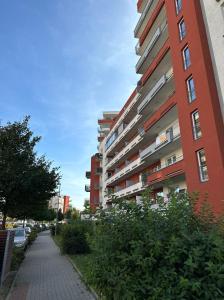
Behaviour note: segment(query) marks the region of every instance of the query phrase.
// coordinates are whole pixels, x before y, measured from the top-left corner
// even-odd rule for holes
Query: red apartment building
[[[86,192],[90,192],[90,206],[93,211],[98,207],[100,206],[100,194],[102,194],[102,180],[101,178],[103,170],[102,165],[102,155],[101,153],[97,153],[91,157],[91,171],[87,171],[86,174],[86,178],[91,180],[89,185],[85,185],[85,190]],[[103,114],[103,118],[99,120],[98,121],[99,128],[98,131],[99,135],[98,138],[98,142],[101,143],[110,130],[110,128],[114,121],[118,113],[119,112],[104,112]]]
[[[110,204],[112,194],[119,198],[124,197],[132,199],[141,200],[142,191],[147,187],[152,187],[154,195],[169,197],[170,187],[180,192],[199,192],[202,199],[206,194],[216,213],[220,212],[223,208],[224,202],[224,131],[220,92],[217,87],[217,74],[215,70],[212,45],[208,40],[209,29],[204,8],[202,12],[201,0],[138,0],[137,7],[140,17],[134,32],[135,36],[138,40],[136,52],[139,57],[136,67],[136,72],[142,75],[136,88],[116,118],[111,122],[109,130],[99,138],[99,151],[102,156],[99,164],[102,172],[97,179],[92,170],[97,167],[92,157],[91,171],[90,202],[95,203],[95,198],[105,207]],[[216,10],[220,9],[220,17],[224,6],[223,1],[214,1],[213,5]],[[92,190],[99,181],[102,187],[97,194]]]
[[[64,200],[63,210],[63,214],[65,214],[70,208],[70,196],[63,196]]]

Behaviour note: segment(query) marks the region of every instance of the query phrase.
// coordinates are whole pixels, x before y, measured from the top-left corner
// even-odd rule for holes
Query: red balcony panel
[[[163,46],[160,50],[150,66],[149,67],[145,73],[144,73],[139,82],[141,83],[140,85],[142,88],[148,79],[150,77],[157,67],[169,50],[170,48],[169,39],[167,39],[167,40]]]
[[[143,126],[146,133],[156,122],[157,122],[173,107],[175,106],[177,102],[175,101],[174,96],[173,94],[151,117],[147,120],[146,121]]]
[[[114,121],[114,119],[98,119],[98,123],[99,125],[104,124],[112,124]]]
[[[148,34],[148,33],[150,30],[155,21],[163,6],[165,2],[165,0],[160,0],[162,1],[159,1],[154,11],[145,28],[139,40],[139,43],[141,47],[144,42]]]
[[[184,173],[184,160],[182,160],[180,161],[175,163],[159,171],[152,174],[147,177],[147,183],[150,185],[156,182],[163,181],[169,178],[177,176]]]
[[[137,5],[137,9],[139,13],[140,11],[140,9],[143,2],[143,0],[138,0]]]

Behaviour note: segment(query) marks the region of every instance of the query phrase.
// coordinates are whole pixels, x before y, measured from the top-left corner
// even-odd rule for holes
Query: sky
[[[97,121],[102,115],[102,111],[113,110],[120,110],[135,87],[138,77],[135,73],[135,66],[137,59],[134,49],[137,42],[134,38],[133,31],[139,17],[136,10],[136,0],[16,0],[12,1],[1,0],[0,8],[0,119],[2,124],[22,120],[25,115],[31,115],[30,125],[35,135],[41,135],[42,139],[37,147],[38,155],[45,154],[47,158],[53,162],[54,166],[60,166],[60,171],[62,175],[61,186],[61,193],[71,196],[73,206],[82,210],[84,198],[89,198],[89,194],[84,191],[84,186],[90,182],[85,177],[85,172],[90,170],[90,156],[97,152]]]

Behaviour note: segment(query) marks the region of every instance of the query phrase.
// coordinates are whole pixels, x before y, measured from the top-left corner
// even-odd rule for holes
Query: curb
[[[14,290],[16,280],[18,276],[19,270],[19,268],[16,272],[16,273],[11,285],[7,295],[5,299],[5,300],[9,300],[12,294],[13,288]]]
[[[85,285],[91,292],[95,299],[97,300],[101,299],[99,297],[93,288],[88,284],[87,283],[84,278],[82,274],[76,265],[69,256],[69,255],[66,254],[64,255],[66,258],[70,263],[78,274],[80,278],[81,278]],[[52,237],[50,234],[52,240],[59,250],[62,256],[61,250],[59,246],[56,242]],[[8,300],[7,298],[6,300]]]
[[[78,274],[87,287],[91,292],[96,300],[99,300],[99,297],[93,288],[88,284],[86,282],[82,274],[72,259],[67,255],[65,255],[65,256],[72,265],[75,270]]]

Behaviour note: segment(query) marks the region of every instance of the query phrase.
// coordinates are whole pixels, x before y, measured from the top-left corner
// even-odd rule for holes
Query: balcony
[[[153,12],[155,8],[159,1],[160,0],[148,0],[148,2],[145,6],[140,17],[138,22],[135,28],[134,33],[135,37],[139,37],[143,31],[147,23],[152,15]]]
[[[106,150],[106,155],[108,155],[111,151],[115,149],[115,147],[119,144],[121,140],[125,137],[127,138],[127,133],[138,123],[142,116],[138,114],[132,119],[132,120],[125,128],[119,136],[118,134],[118,136],[111,146]]]
[[[171,67],[165,74],[163,74],[153,87],[150,90],[144,98],[144,99],[138,107],[138,114],[143,114],[144,109],[145,111],[146,115],[149,112],[145,110],[146,108],[152,112],[153,112],[166,101],[174,92],[173,70]],[[148,103],[151,103],[151,107],[149,107]],[[155,105],[152,104],[155,102]]]
[[[103,171],[102,167],[97,167],[95,170],[95,175],[101,175]]]
[[[90,185],[85,185],[85,190],[86,192],[90,192],[91,188],[90,190]]]
[[[101,153],[96,153],[95,156],[98,160],[102,160],[103,156]]]
[[[126,107],[121,115],[117,121],[115,125],[111,130],[107,137],[107,140],[110,139],[115,132],[120,126],[124,120],[132,110],[134,106],[138,101],[140,96],[141,95],[137,93],[133,98],[132,100],[127,107]],[[118,135],[117,139],[119,137]],[[109,147],[108,148],[109,150]]]
[[[180,147],[180,130],[179,125],[177,126],[171,127],[168,129],[162,134],[158,136],[157,137],[156,142],[153,143],[145,149],[140,153],[140,157],[142,161],[147,161],[151,163],[154,161],[158,160],[162,157],[165,156],[173,151],[179,147]]]
[[[86,178],[89,179],[91,178],[91,173],[92,172],[88,171],[86,173]]]
[[[176,161],[169,165],[165,164],[161,165],[155,170],[148,174],[147,179],[146,185],[151,185],[168,179],[169,178],[178,176],[184,173],[184,163],[183,156],[178,156],[180,157],[177,157]]]
[[[168,37],[168,29],[166,21],[164,21],[157,29],[151,38],[147,46],[138,62],[137,61],[136,68],[136,72],[142,74],[144,74],[159,52],[165,43]]]
[[[107,185],[112,184],[110,183],[115,183],[116,181],[121,179],[122,178],[130,176],[132,173],[136,172],[136,170],[143,164],[143,160],[142,162],[141,157],[139,157],[139,158],[135,160],[130,163],[125,167],[119,171],[109,178],[107,180]]]
[[[108,169],[109,169],[117,163],[120,162],[121,159],[125,159],[126,156],[131,154],[129,153],[132,152],[133,152],[135,148],[142,140],[144,135],[143,132],[142,133],[137,135],[129,144],[120,151],[118,155],[117,155],[108,163],[107,168]]]
[[[120,190],[120,191],[114,193],[113,195],[118,198],[119,198],[132,195],[137,193],[143,190],[144,189],[141,182],[139,182],[135,184]],[[111,196],[107,197],[110,198],[110,197]]]

